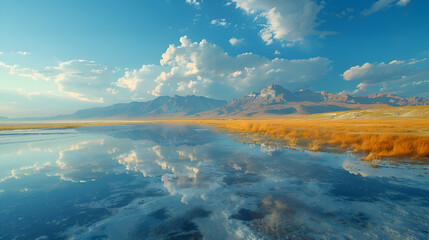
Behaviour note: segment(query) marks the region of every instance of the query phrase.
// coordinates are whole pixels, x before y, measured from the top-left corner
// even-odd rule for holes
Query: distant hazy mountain
[[[8,118],[3,116],[0,116],[0,121],[4,121],[9,119]]]
[[[391,94],[382,93],[356,97],[345,94],[333,94],[325,91],[317,92],[313,92],[309,90],[303,90],[293,93],[278,85],[273,84],[257,92],[252,92],[247,96],[243,96],[232,100],[222,107],[198,115],[203,117],[226,116],[254,116],[270,114],[282,115],[287,114],[308,114],[359,109],[363,109],[388,106],[406,106],[429,105],[429,101],[420,97],[402,97]]]
[[[167,116],[188,116],[193,114],[210,110],[217,108],[226,104],[226,101],[212,99],[200,96],[186,96],[184,97],[175,95],[177,96],[171,97],[165,96],[159,97],[151,101],[143,102],[136,102],[115,104],[111,106],[86,109],[78,111],[71,115],[60,117],[64,119],[98,119],[102,118],[121,119],[130,118]]]

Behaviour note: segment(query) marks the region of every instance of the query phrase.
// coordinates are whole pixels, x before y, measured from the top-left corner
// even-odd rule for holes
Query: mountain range
[[[297,114],[309,114],[350,110],[374,108],[392,106],[406,106],[429,105],[429,101],[420,97],[402,97],[387,93],[381,93],[355,97],[347,94],[335,94],[325,91],[317,92],[313,92],[307,89],[304,89],[294,93],[278,85],[273,84],[257,92],[253,92],[248,95],[233,99],[225,105],[219,108],[199,114],[197,115],[205,117],[228,116],[253,116],[274,115]]]
[[[183,97],[175,95],[174,97],[162,96],[151,101],[143,102],[120,103],[105,107],[90,108],[78,111],[71,115],[67,115],[56,117],[62,119],[123,119],[147,117],[167,117],[188,116],[218,108],[228,103],[223,100],[219,100],[193,95]]]
[[[284,116],[287,115],[299,115],[350,110],[354,110],[376,108],[392,106],[408,106],[429,105],[429,101],[420,97],[402,97],[387,93],[380,93],[363,96],[353,96],[346,94],[335,94],[324,91],[314,92],[307,89],[301,90],[296,92],[292,92],[279,85],[273,84],[257,92],[252,92],[248,95],[233,99],[229,102],[205,97],[192,95],[186,96],[162,96],[150,101],[144,102],[118,103],[107,107],[101,107],[85,109],[75,112],[74,114],[58,116],[46,119],[54,120],[93,119],[136,119],[147,118],[151,119],[172,118],[218,118]]]

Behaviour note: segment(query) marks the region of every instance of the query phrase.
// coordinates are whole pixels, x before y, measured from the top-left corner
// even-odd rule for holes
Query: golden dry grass
[[[377,120],[316,120],[290,119],[288,120],[239,120],[191,121],[201,123],[214,124],[228,132],[243,134],[252,134],[256,133],[276,139],[284,141],[291,146],[305,147],[312,151],[319,151],[334,147],[340,150],[350,150],[354,152],[363,154],[363,160],[370,160],[386,158],[409,158],[413,159],[429,157],[429,120],[387,120],[383,119]]]

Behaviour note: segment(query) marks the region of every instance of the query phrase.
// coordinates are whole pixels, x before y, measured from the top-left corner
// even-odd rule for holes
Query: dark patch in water
[[[98,236],[94,236],[90,239],[95,240],[105,240],[109,239],[109,236],[107,235],[96,235]]]
[[[241,208],[238,213],[231,216],[230,218],[245,221],[250,221],[263,218],[265,215],[264,213],[258,212],[243,208]]]
[[[241,174],[243,175],[239,175],[231,176],[233,175],[226,176],[223,180],[227,185],[231,185],[236,184],[246,183],[261,182],[263,179],[263,177],[255,174]]]
[[[315,238],[308,236],[312,231],[305,226],[301,224],[295,222],[289,221],[292,219],[283,219],[280,222],[272,221],[272,219],[268,219],[264,218],[265,219],[261,219],[245,223],[260,239],[282,239],[305,240],[311,240]]]
[[[297,161],[293,161],[293,164],[283,165],[279,165],[279,171],[286,174],[290,177],[305,182],[324,182],[332,185],[329,194],[347,201],[358,201],[371,202],[386,198],[390,200],[399,201],[410,201],[411,199],[418,198],[422,200],[424,205],[429,203],[429,191],[424,189],[400,185],[391,182],[385,178],[371,178],[358,175],[352,174],[345,170],[333,168],[316,164],[311,164]]]
[[[195,208],[185,214],[185,218],[191,220],[195,218],[202,217],[206,217],[210,216],[211,212],[209,211],[207,211],[202,208],[198,207],[199,208]]]
[[[198,232],[196,232],[192,233],[180,234],[176,235],[167,237],[168,240],[198,240],[203,239],[203,238],[202,234]]]
[[[161,209],[155,211],[149,214],[149,216],[156,219],[163,220],[167,219],[169,217],[166,212],[166,209],[165,208],[161,208]]]
[[[131,239],[203,239],[202,235],[193,220],[197,218],[201,218],[210,216],[211,212],[207,211],[200,207],[192,209],[181,216],[177,217],[169,218],[165,213],[166,210],[162,209],[155,211],[149,215],[153,218],[148,221],[143,221],[138,224],[135,229],[130,232],[129,237]],[[152,215],[158,216],[161,215],[167,217],[166,219],[157,218]]]
[[[0,232],[4,239],[35,239],[44,235],[49,239],[64,239],[63,233],[65,229],[75,225],[81,226],[90,225],[113,214],[110,208],[122,207],[132,201],[138,195],[132,194],[128,194],[126,188],[124,193],[117,194],[117,198],[110,198],[118,190],[111,187],[110,183],[122,180],[125,186],[133,180],[132,176],[124,174],[116,175],[110,173],[97,181],[79,184],[67,182],[62,182],[62,187],[53,189],[42,194],[35,191],[23,192],[11,192],[10,194],[2,196],[0,203]],[[20,184],[31,185],[30,183],[39,184],[38,179],[34,176],[25,176],[20,179]],[[53,178],[49,178],[49,184],[46,180],[44,184],[49,185],[59,184],[57,179]],[[91,203],[104,203],[102,202],[113,203],[111,206],[91,206]]]
[[[351,174],[346,174],[342,175],[336,174],[335,179],[341,179],[333,183],[330,193],[335,196],[340,196],[349,201],[377,201],[381,198],[385,198],[396,201],[408,201],[415,198],[419,198],[423,201],[427,203],[429,202],[429,191],[427,190],[393,184],[380,178],[367,178]]]
[[[160,189],[149,189],[147,190],[142,194],[146,197],[159,197],[166,196],[167,194],[166,192]]]
[[[342,217],[337,221],[341,224],[358,227],[363,228],[368,228],[370,225],[370,218],[365,214],[361,212],[356,212],[354,214]]]

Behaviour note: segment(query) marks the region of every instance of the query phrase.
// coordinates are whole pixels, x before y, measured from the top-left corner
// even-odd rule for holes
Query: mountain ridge
[[[128,119],[151,118],[204,118],[249,117],[298,115],[303,115],[328,112],[343,111],[384,107],[393,106],[410,106],[429,105],[429,101],[420,97],[402,97],[389,93],[379,93],[361,96],[354,96],[343,93],[339,94],[330,93],[326,91],[314,92],[307,89],[302,89],[296,92],[292,92],[275,83],[257,92],[252,92],[247,95],[232,99],[228,102],[224,100],[218,100],[201,96],[190,95],[186,96],[161,96],[151,101],[141,102],[120,103],[105,107],[99,107],[79,110],[73,114],[58,116],[50,119]]]
[[[227,103],[225,100],[218,100],[195,95],[181,96],[176,95],[172,97],[166,96],[160,96],[153,100],[145,102],[118,103],[107,107],[99,107],[80,110],[70,115],[60,116],[64,119],[70,118],[75,119],[107,118],[118,118],[122,119],[131,118],[136,118],[145,116],[164,115],[189,116],[196,113],[214,109]]]
[[[205,117],[228,116],[244,116],[248,117],[266,114],[284,115],[289,114],[310,114],[328,112],[353,110],[358,109],[366,109],[378,107],[397,106],[408,106],[429,105],[429,101],[420,97],[402,97],[387,93],[382,93],[360,96],[353,96],[346,94],[336,94],[325,91],[316,92],[306,89],[302,89],[294,93],[276,84],[272,84],[267,87],[262,89],[258,92],[252,92],[248,95],[233,99],[224,106],[198,115]]]

